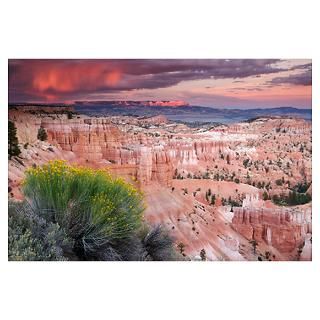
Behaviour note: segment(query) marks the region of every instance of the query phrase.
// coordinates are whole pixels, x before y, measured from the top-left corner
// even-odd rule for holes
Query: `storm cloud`
[[[311,69],[308,70],[302,73],[291,75],[284,77],[277,77],[271,80],[269,83],[274,85],[277,84],[287,84],[294,85],[311,86],[312,84],[312,73]]]
[[[171,87],[183,81],[188,81],[206,79],[240,79],[252,76],[257,76],[285,71],[285,68],[275,67],[279,60],[273,59],[211,59],[205,60],[201,59],[166,59],[122,60],[117,59],[113,60],[9,60],[9,101],[13,102],[34,100],[35,101],[57,101],[72,100],[87,97],[91,94],[107,93],[145,89],[154,89]]]

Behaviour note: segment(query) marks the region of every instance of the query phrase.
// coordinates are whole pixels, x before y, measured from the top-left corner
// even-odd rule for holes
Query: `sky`
[[[9,103],[71,103],[75,101],[130,100],[183,100],[192,105],[220,108],[262,108],[288,106],[300,108],[311,108],[312,78],[312,65],[311,60],[305,59],[165,59],[108,59],[104,60],[68,59],[56,60],[50,59],[24,60],[10,59],[8,63],[9,71]]]

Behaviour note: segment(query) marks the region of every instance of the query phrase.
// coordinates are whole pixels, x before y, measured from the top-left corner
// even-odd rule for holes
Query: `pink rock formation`
[[[171,107],[177,107],[186,106],[190,105],[186,102],[182,100],[173,100],[169,101],[148,101],[147,100],[146,105],[150,106],[154,106]]]
[[[179,139],[170,139],[166,136],[159,138],[158,142],[153,139],[149,140],[145,135],[139,134],[137,135],[122,131],[108,119],[101,118],[97,119],[54,119],[46,118],[41,120],[41,126],[45,128],[48,134],[48,142],[59,145],[64,150],[73,152],[79,157],[90,162],[99,162],[105,160],[115,164],[124,165],[132,165],[136,166],[138,180],[142,183],[148,183],[151,181],[157,181],[166,185],[170,185],[170,181],[173,175],[174,168],[188,166],[197,166],[200,162],[213,161],[218,154],[226,149],[226,143],[222,141],[213,141],[201,136],[196,139],[188,137]],[[152,117],[152,123],[165,123],[165,119],[157,117]],[[145,121],[145,119],[139,121]]]
[[[306,235],[311,232],[311,208],[298,208],[294,211],[289,209],[283,208],[244,207],[241,208],[235,207],[232,222],[232,227],[248,240],[255,240],[259,242],[264,241],[268,244],[276,248],[281,252],[291,252],[304,242]]]

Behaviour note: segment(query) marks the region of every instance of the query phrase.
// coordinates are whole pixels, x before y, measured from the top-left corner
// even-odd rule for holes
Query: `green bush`
[[[173,260],[176,258],[175,253],[173,249],[173,240],[169,235],[167,231],[162,228],[161,225],[157,225],[154,229],[150,230],[142,239],[143,248],[144,248],[143,260],[159,261],[166,260]]]
[[[98,246],[103,245],[112,240],[128,237],[141,226],[142,214],[144,208],[141,195],[131,186],[120,179],[113,179],[106,171],[100,170],[95,171],[89,168],[73,167],[67,165],[62,161],[55,161],[41,167],[29,169],[26,173],[23,189],[25,196],[36,206],[42,210],[38,211],[46,221],[57,223],[63,228],[68,230],[69,235],[79,243],[90,252]],[[70,225],[75,226],[70,229]]]
[[[8,218],[8,259],[16,261],[64,260],[68,260],[63,255],[63,251],[62,247],[68,247],[68,238],[57,224],[49,223],[39,217],[31,206],[26,203],[14,203],[9,203]]]
[[[39,218],[47,224],[52,224],[65,233],[65,237],[71,245],[68,250],[64,251],[64,256],[72,260],[175,260],[175,253],[173,249],[173,241],[163,229],[159,226],[152,229],[143,222],[143,213],[144,207],[142,194],[122,179],[116,179],[104,170],[95,170],[87,168],[69,166],[63,161],[57,160],[36,168],[31,168],[26,171],[26,176],[23,186],[23,191],[26,197],[26,201],[34,210]],[[140,230],[145,230],[144,234]]]

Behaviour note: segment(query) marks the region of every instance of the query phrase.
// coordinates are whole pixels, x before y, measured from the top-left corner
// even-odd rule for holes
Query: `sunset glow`
[[[67,103],[84,100],[184,100],[193,105],[199,105],[213,107],[245,108],[291,106],[301,108],[311,108],[311,60],[240,59],[224,60],[155,60],[9,60],[9,103],[26,102],[48,102]]]

